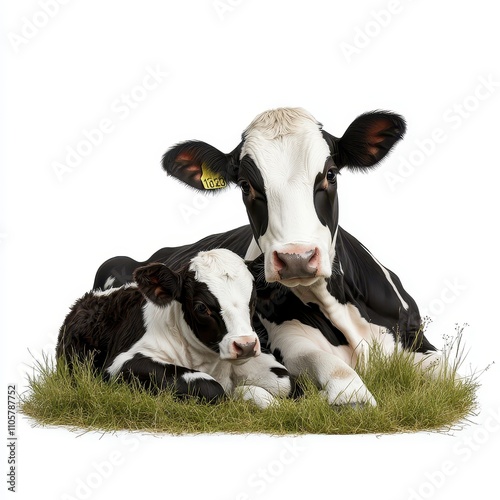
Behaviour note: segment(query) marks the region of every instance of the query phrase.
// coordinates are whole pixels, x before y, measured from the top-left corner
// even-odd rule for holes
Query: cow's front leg
[[[237,386],[234,391],[235,397],[253,402],[262,409],[266,408],[276,400],[276,397],[286,397],[290,395],[291,391],[291,382],[289,374],[286,368],[281,364],[270,354],[263,353],[258,356],[250,359],[243,364],[234,366],[234,370]]]
[[[293,292],[305,303],[314,303],[318,305],[323,313],[336,328],[340,330],[355,353],[356,363],[359,368],[366,368],[368,364],[370,351],[370,346],[374,340],[378,340],[386,329],[369,322],[361,316],[359,309],[350,303],[341,303],[332,295],[328,289],[325,281],[323,280],[309,287],[297,287]]]
[[[110,375],[121,375],[126,382],[138,381],[144,387],[152,391],[167,390],[172,390],[177,397],[186,397],[191,396],[207,402],[213,403],[219,401],[224,395],[224,389],[213,377],[205,373],[183,367],[157,361],[143,354],[137,353],[134,357],[125,361],[118,356],[107,370]]]
[[[292,376],[297,376],[307,373],[321,389],[331,405],[359,404],[369,404],[375,406],[376,401],[359,376],[348,364],[334,353],[335,347],[330,344],[318,329],[303,324],[296,320],[287,321],[279,325],[262,320],[269,334],[271,349],[280,351],[284,364]]]

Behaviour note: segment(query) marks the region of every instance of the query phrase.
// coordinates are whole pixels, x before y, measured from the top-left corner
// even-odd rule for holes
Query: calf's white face
[[[156,263],[139,268],[133,275],[139,289],[154,306],[161,309],[150,316],[170,318],[166,310],[175,299],[181,306],[183,319],[188,328],[180,333],[186,337],[194,336],[193,342],[201,344],[219,353],[221,359],[244,361],[260,354],[260,342],[251,325],[251,319],[255,309],[256,294],[252,276],[242,259],[229,250],[219,249],[205,252],[200,252],[191,261],[189,267],[179,272],[173,271],[162,264]],[[165,331],[167,335],[172,325],[165,325]]]
[[[252,275],[246,266],[243,260],[228,250],[219,249],[206,252],[200,252],[191,262],[189,270],[193,272],[196,280],[206,285],[209,291],[216,299],[219,305],[218,310],[209,310],[214,320],[219,313],[225,326],[219,325],[220,330],[225,333],[218,345],[221,359],[246,359],[260,354],[260,342],[251,325],[251,318],[255,309],[256,294]]]
[[[404,118],[390,112],[378,111],[364,114],[355,119],[340,139],[331,135],[307,112],[300,108],[281,108],[265,112],[255,118],[243,134],[242,142],[230,154],[224,154],[212,146],[199,141],[189,141],[173,147],[163,156],[163,167],[171,175],[191,186],[203,190],[222,189],[232,182],[239,185],[257,246],[259,250],[246,256],[251,260],[260,252],[264,253],[265,277],[268,282],[278,281],[289,287],[300,285],[308,286],[320,279],[329,277],[332,271],[338,222],[337,175],[342,168],[365,170],[375,166],[405,133]]]

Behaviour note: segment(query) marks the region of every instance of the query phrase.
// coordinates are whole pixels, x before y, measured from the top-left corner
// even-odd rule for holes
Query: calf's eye
[[[194,306],[194,311],[199,314],[202,315],[210,315],[210,311],[207,306],[203,303],[201,302],[197,302]]]

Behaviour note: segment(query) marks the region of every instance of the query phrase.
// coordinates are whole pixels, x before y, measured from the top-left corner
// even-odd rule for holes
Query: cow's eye
[[[194,308],[195,312],[201,315],[210,315],[210,311],[208,307],[202,302],[196,302],[194,306]]]
[[[335,168],[330,168],[327,172],[327,173],[326,177],[327,181],[331,183],[336,182],[336,178],[337,172]]]
[[[245,196],[248,196],[250,194],[251,188],[251,187],[248,181],[244,180],[240,180],[239,182],[239,186],[242,192]]]

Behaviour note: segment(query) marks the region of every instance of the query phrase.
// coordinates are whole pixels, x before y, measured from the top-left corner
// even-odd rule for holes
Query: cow
[[[387,111],[373,111],[358,116],[340,137],[333,136],[309,113],[301,108],[279,108],[259,114],[243,132],[241,142],[227,155],[206,142],[190,140],[173,146],[164,155],[162,165],[167,174],[193,188],[209,193],[216,193],[234,184],[239,186],[250,224],[224,233],[209,236],[193,244],[175,248],[164,248],[153,254],[152,259],[175,263],[183,261],[197,251],[217,247],[228,248],[254,263],[252,270],[256,278],[258,293],[257,312],[268,333],[270,348],[294,376],[307,371],[320,387],[331,404],[377,404],[353,368],[367,363],[370,346],[377,342],[390,354],[398,345],[413,354],[416,362],[426,368],[440,362],[436,349],[425,337],[417,304],[404,288],[397,275],[381,264],[366,247],[339,225],[338,177],[342,171],[367,172],[378,165],[404,135],[406,130],[405,120],[400,115]],[[138,262],[127,257],[116,257],[105,262],[96,274],[95,286],[106,286],[113,282],[126,282]]]
[[[252,326],[251,320],[256,305],[256,290],[253,277],[242,259],[226,248],[197,253],[180,271],[175,271],[161,263],[153,263],[136,269],[131,283],[115,288],[87,293],[75,303],[60,329],[56,350],[58,360],[64,360],[72,370],[75,359],[90,360],[95,371],[103,374],[106,379],[120,376],[126,381],[136,380],[145,388],[154,391],[169,389],[178,397],[192,396],[208,402],[217,402],[227,394],[253,402],[264,409],[279,397],[289,396],[291,389],[291,382],[287,370],[270,354],[261,352],[260,340]]]

